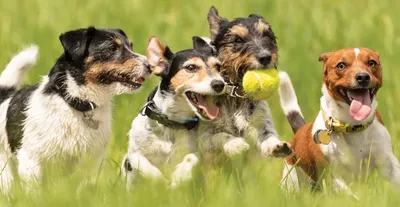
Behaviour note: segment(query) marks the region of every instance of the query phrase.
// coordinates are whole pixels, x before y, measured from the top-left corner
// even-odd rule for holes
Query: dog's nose
[[[368,73],[364,72],[361,72],[356,74],[356,79],[358,83],[362,86],[368,86],[370,82],[371,77],[370,76]]]
[[[265,66],[269,64],[271,62],[272,56],[270,53],[262,53],[257,56],[258,60],[260,63],[261,64]]]
[[[211,83],[211,85],[212,89],[218,93],[222,92],[223,91],[225,87],[225,83],[223,81],[217,80],[213,80]]]

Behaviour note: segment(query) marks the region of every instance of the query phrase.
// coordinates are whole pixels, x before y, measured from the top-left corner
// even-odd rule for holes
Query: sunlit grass
[[[230,19],[255,13],[263,15],[272,26],[278,39],[281,69],[288,71],[296,90],[303,113],[308,121],[312,121],[318,112],[322,71],[322,65],[317,61],[320,53],[339,49],[345,47],[369,47],[379,52],[384,70],[384,86],[378,93],[379,110],[392,137],[395,154],[400,156],[400,128],[397,123],[400,112],[397,108],[400,102],[400,87],[398,71],[400,60],[397,56],[400,51],[400,2],[388,0],[375,1],[371,0],[322,0],[318,1],[308,0],[202,1],[167,0],[161,1],[117,0],[113,1],[101,0],[92,1],[84,0],[54,1],[44,0],[0,0],[0,65],[5,66],[13,54],[28,44],[34,43],[40,45],[40,57],[38,63],[31,71],[25,82],[31,84],[39,81],[41,76],[46,74],[62,51],[58,38],[61,33],[71,29],[88,26],[121,28],[132,38],[136,52],[144,53],[149,36],[156,35],[174,51],[191,47],[191,39],[193,35],[205,36],[209,35],[206,15],[210,6],[215,4],[221,15]],[[77,189],[82,177],[79,172],[70,177],[60,178],[52,178],[38,191],[30,195],[25,195],[24,191],[18,188],[13,190],[14,195],[11,199],[1,198],[0,206],[23,206],[308,206],[398,206],[400,201],[399,193],[375,173],[368,180],[350,184],[353,190],[360,198],[359,202],[343,194],[335,194],[329,189],[314,193],[305,186],[300,195],[285,195],[279,188],[281,172],[283,168],[282,160],[276,159],[265,160],[255,157],[244,170],[243,182],[239,188],[233,178],[227,179],[226,174],[219,172],[208,172],[205,182],[190,184],[173,192],[164,186],[141,181],[132,192],[126,192],[120,177],[119,165],[127,147],[127,135],[131,122],[148,95],[157,82],[157,78],[151,78],[139,94],[118,96],[114,101],[113,126],[113,139],[108,151],[105,170],[101,172],[96,185],[82,190],[77,198]],[[277,96],[268,101],[273,112],[276,127],[283,140],[291,140],[292,133],[281,111]],[[172,164],[182,159],[182,151],[178,148]],[[174,165],[169,164],[166,171],[170,172]]]

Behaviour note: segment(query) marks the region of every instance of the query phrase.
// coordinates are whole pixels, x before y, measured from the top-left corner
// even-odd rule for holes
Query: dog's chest
[[[265,101],[251,101],[243,99],[226,98],[221,100],[221,107],[220,118],[215,121],[215,125],[213,122],[213,127],[219,128],[224,131],[228,131],[239,136],[247,136],[247,134],[257,130],[262,123],[266,120],[267,112],[267,105]]]
[[[63,99],[54,95],[49,97],[40,93],[36,93],[30,101],[26,113],[26,117],[24,128],[24,134],[21,147],[33,156],[37,156],[40,160],[57,161],[60,159],[66,159],[68,160],[79,159],[83,156],[95,156],[105,151],[111,135],[111,106],[103,106],[95,109],[93,119],[99,121],[99,129],[94,129],[89,127],[88,123],[83,120],[83,113],[71,109]]]
[[[358,173],[359,171],[364,172],[372,170],[375,166],[374,165],[374,157],[379,155],[379,153],[383,153],[382,150],[384,145],[384,141],[388,135],[388,134],[385,128],[375,120],[373,124],[367,129],[363,131],[354,133],[350,133],[342,135],[335,133],[332,136],[332,142],[328,145],[321,145],[323,153],[324,153],[333,165],[340,169],[342,169],[344,174],[348,174],[349,171]]]

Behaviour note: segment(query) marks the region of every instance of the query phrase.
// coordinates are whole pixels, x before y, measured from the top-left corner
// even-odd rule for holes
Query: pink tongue
[[[351,103],[349,112],[353,119],[360,121],[366,119],[371,112],[371,101],[370,97],[369,90],[364,90],[360,91],[354,91],[350,92],[350,94],[354,99]]]
[[[219,108],[215,105],[214,100],[215,99],[211,96],[207,96],[197,95],[198,102],[197,105],[199,108],[203,109],[206,114],[210,119],[214,119],[218,116],[219,112]]]

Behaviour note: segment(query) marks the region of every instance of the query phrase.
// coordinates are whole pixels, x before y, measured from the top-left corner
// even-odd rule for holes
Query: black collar
[[[56,80],[54,84],[49,89],[57,93],[73,108],[78,111],[82,112],[86,112],[94,110],[97,106],[95,103],[77,98],[73,98],[69,97],[69,95],[66,89],[65,78],[60,78],[64,76],[62,76]]]
[[[166,115],[162,114],[161,110],[157,107],[153,100],[154,97],[157,91],[158,87],[156,87],[149,96],[146,103],[141,110],[141,115],[146,116],[153,120],[154,120],[163,125],[169,128],[178,129],[185,129],[190,130],[194,128],[195,128],[199,121],[199,117],[194,117],[193,120],[190,120],[184,123],[180,123],[175,121],[170,120]]]

